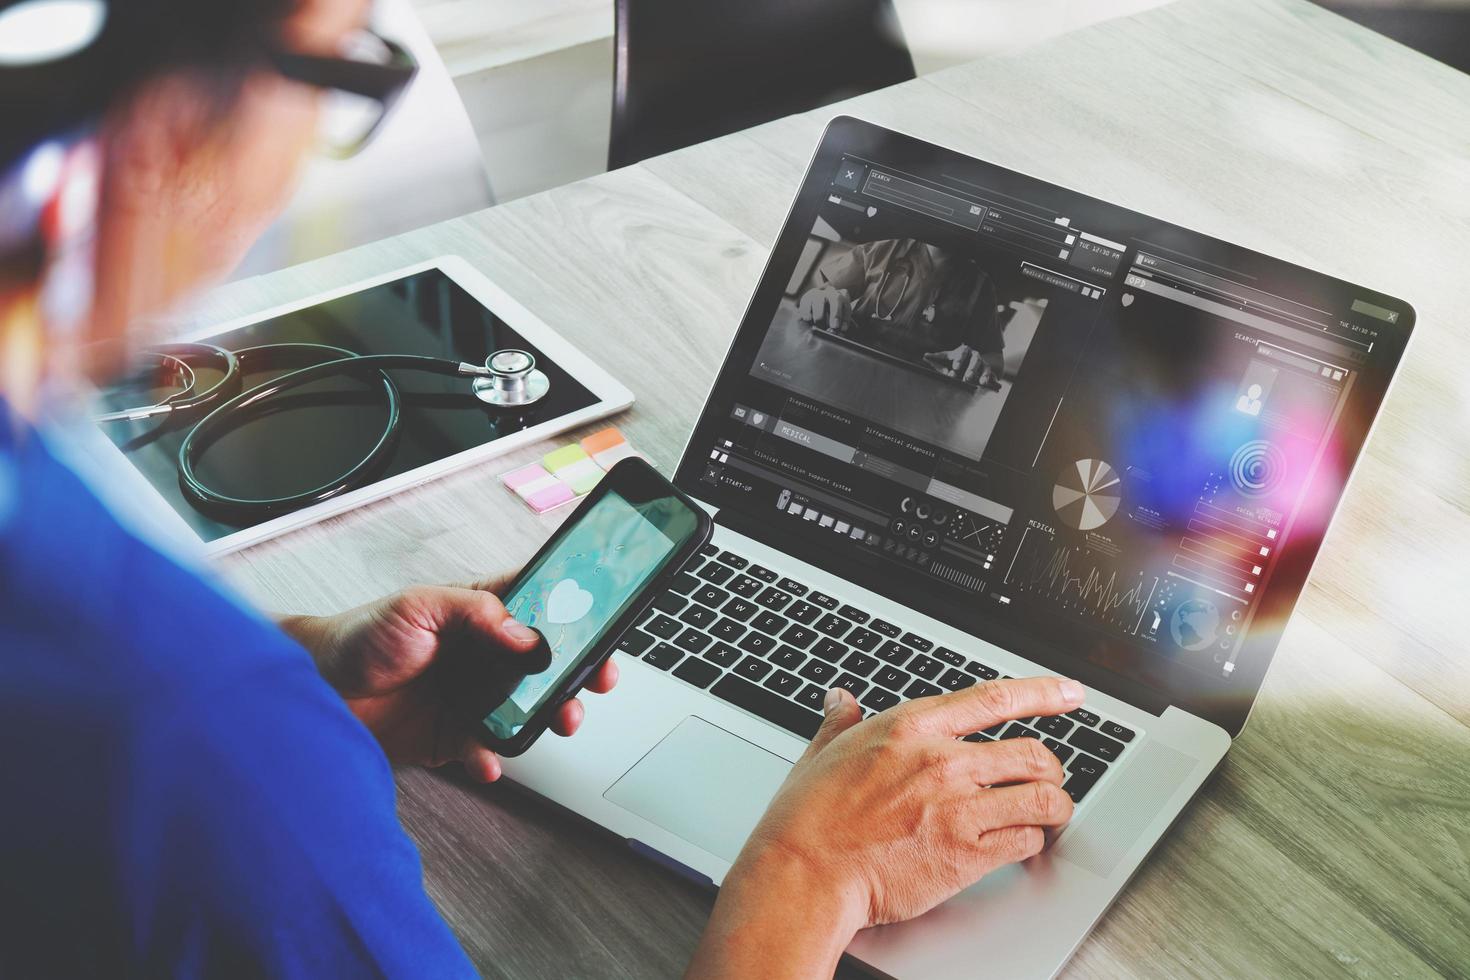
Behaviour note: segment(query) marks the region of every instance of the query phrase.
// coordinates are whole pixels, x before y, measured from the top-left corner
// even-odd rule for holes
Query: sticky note
[[[626,442],[620,431],[613,427],[609,427],[582,439],[579,444],[586,454],[594,457],[600,452]]]
[[[534,463],[503,475],[502,482],[524,500],[538,515],[574,500],[576,495],[571,486],[549,473],[539,464]]]
[[[601,469],[609,470],[623,459],[639,455],[626,441],[620,432],[615,428],[607,428],[580,441],[580,445]]]
[[[564,446],[545,455],[542,459],[542,464],[548,472],[554,474],[578,462],[589,458],[588,454],[578,445],[573,444]]]
[[[556,471],[556,478],[566,484],[579,496],[590,492],[605,475],[605,471],[589,458],[585,457]]]

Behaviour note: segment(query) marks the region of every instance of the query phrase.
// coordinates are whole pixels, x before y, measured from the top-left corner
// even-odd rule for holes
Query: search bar
[[[862,192],[867,195],[933,217],[952,223],[971,231],[979,231],[986,212],[985,206],[911,180],[874,169],[868,176]]]

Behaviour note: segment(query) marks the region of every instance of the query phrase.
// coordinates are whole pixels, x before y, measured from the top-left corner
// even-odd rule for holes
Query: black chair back
[[[916,77],[914,67],[890,0],[616,0],[614,99],[609,158],[612,168]]]

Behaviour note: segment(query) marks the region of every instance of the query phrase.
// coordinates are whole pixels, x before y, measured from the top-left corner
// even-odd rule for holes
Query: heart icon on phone
[[[591,609],[594,599],[591,593],[581,588],[574,579],[568,578],[556,583],[548,596],[546,604],[546,618],[549,623],[559,625],[575,623],[584,617]]]
[[[1133,304],[1135,296],[1131,293],[1126,293],[1121,296],[1122,305],[1125,307],[1129,307]]]

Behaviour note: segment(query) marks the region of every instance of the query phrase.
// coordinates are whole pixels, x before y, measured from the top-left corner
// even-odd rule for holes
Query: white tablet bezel
[[[202,342],[237,329],[435,268],[442,272],[584,386],[597,399],[595,403],[477,447],[462,451],[340,496],[206,542],[100,430],[100,449],[120,466],[108,466],[108,472],[127,471],[139,489],[159,505],[165,521],[201,545],[206,556],[219,556],[237,551],[485,460],[505,455],[536,442],[628,408],[634,401],[633,393],[506,292],[458,256],[446,255],[389,271],[225,322],[185,333],[176,339],[188,342]]]

